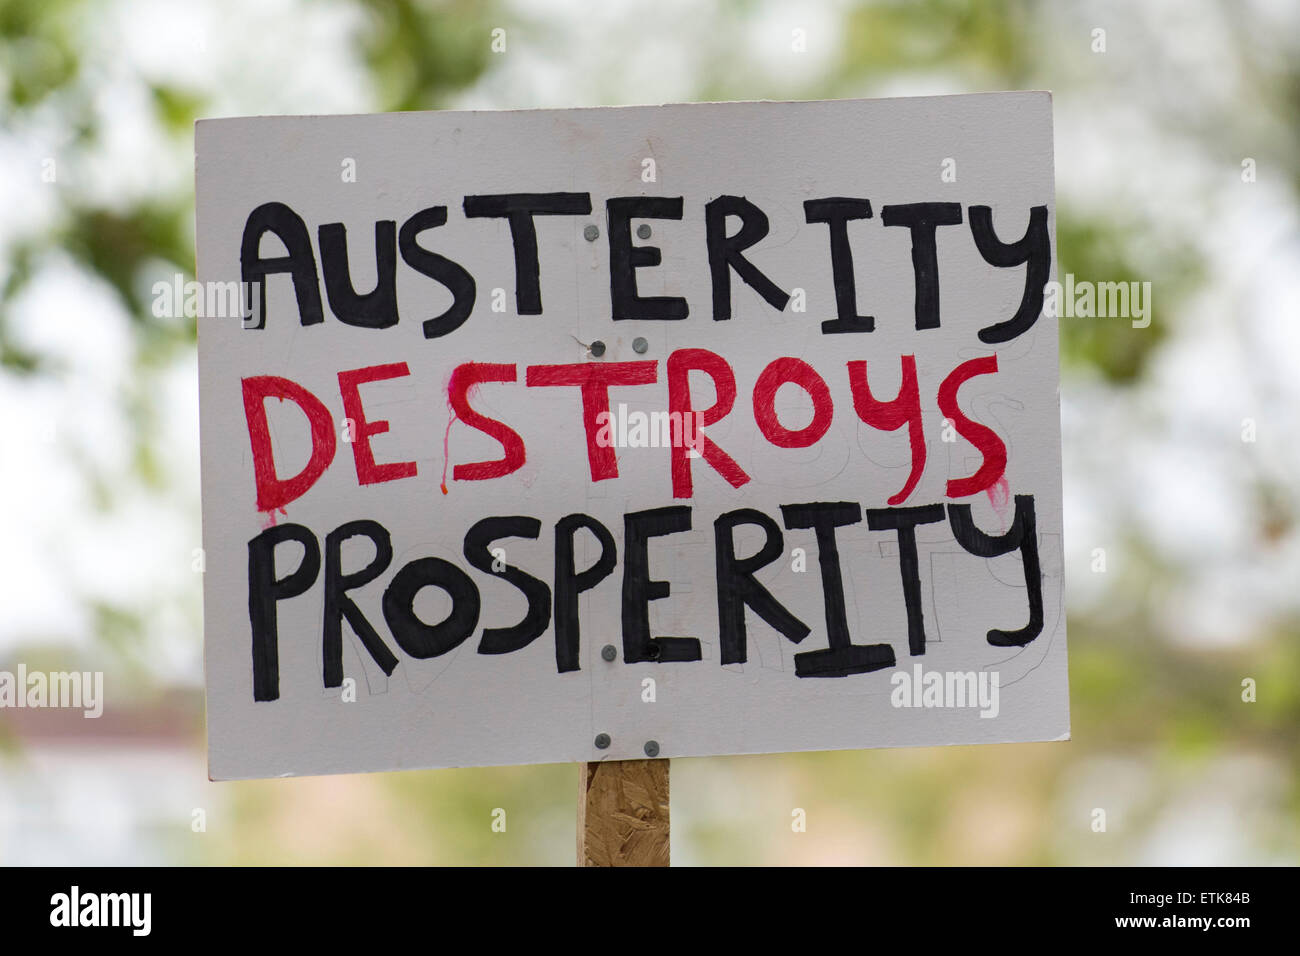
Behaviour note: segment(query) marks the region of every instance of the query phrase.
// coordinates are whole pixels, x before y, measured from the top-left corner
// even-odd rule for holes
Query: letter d
[[[275,376],[256,376],[242,379],[243,398],[253,455],[258,510],[268,512],[281,508],[302,495],[316,482],[333,460],[336,449],[333,419],[325,405],[309,391],[291,380]],[[267,398],[287,399],[296,403],[307,416],[311,429],[312,451],[308,462],[296,476],[282,480],[277,477],[264,403]]]

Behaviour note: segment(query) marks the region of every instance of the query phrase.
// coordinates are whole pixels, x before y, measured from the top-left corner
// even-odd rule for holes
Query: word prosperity
[[[757,573],[786,554],[783,530],[806,532],[817,545],[825,620],[824,647],[794,654],[797,677],[844,677],[896,666],[891,644],[854,644],[848,624],[837,529],[861,523],[865,511],[858,503],[841,501],[781,505],[781,525],[762,511],[743,507],[714,519],[718,638],[721,665],[747,661],[746,609],[797,645],[813,632],[758,580]],[[375,520],[359,519],[337,526],[321,543],[311,529],[288,522],[264,530],[248,544],[248,583],[252,638],[254,698],[263,702],[279,698],[277,609],[280,602],[299,597],[323,579],[322,657],[324,687],[340,687],[343,681],[342,624],[347,621],[374,662],[390,676],[400,660],[349,592],[375,580],[392,566],[394,552],[390,532]],[[481,630],[477,653],[495,655],[521,651],[553,626],[556,669],[561,673],[580,670],[580,594],[593,589],[613,573],[620,559],[611,530],[589,514],[564,515],[551,529],[554,561],[546,580],[501,559],[500,540],[541,538],[541,521],[525,515],[495,516],[476,521],[464,536],[463,560],[487,579],[495,576],[522,592],[528,610],[517,624],[493,620]],[[1012,630],[990,629],[985,639],[995,647],[1023,646],[1038,637],[1043,627],[1043,601],[1033,496],[1016,495],[1014,520],[1005,534],[989,535],[974,525],[969,504],[865,509],[867,529],[895,535],[907,617],[908,644],[911,655],[924,655],[926,643],[916,527],[946,521],[958,543],[974,557],[987,558],[1018,551],[1022,559],[1028,599],[1028,624]],[[398,568],[383,593],[380,609],[394,644],[413,659],[435,658],[457,648],[475,633],[486,608],[478,583],[458,564],[438,556],[420,556]],[[692,530],[694,517],[690,506],[672,506],[625,514],[620,592],[623,660],[627,663],[701,661],[699,638],[651,636],[649,603],[671,596],[669,583],[652,578],[650,540]],[[415,614],[416,595],[425,587],[440,588],[451,600],[451,609],[442,621],[431,625]],[[358,537],[369,539],[376,556],[362,569],[344,572],[341,562],[344,543]],[[757,552],[744,558],[737,554],[735,531],[746,524],[758,528],[765,539]],[[289,541],[301,546],[302,556],[293,570],[280,571],[276,548]],[[577,567],[579,533],[592,536],[600,553],[587,567]]]

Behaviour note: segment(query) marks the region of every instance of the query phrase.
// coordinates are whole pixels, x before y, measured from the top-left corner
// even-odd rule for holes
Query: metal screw
[[[601,733],[596,736],[594,743],[596,748],[601,750],[608,749],[611,744],[611,739],[609,734],[605,733]]]
[[[617,650],[615,646],[611,644],[605,644],[601,651],[601,656],[604,661],[609,662],[615,661],[617,657]]]
[[[660,751],[660,747],[657,741],[651,740],[645,743],[644,748],[644,752],[648,758],[654,758],[658,756]]]
[[[600,340],[595,340],[589,345],[589,350],[592,355],[596,357],[600,357],[604,355],[606,350],[606,347],[604,342]]]
[[[637,227],[637,236],[642,239],[649,239],[652,233],[651,228],[648,224],[642,224]]]
[[[645,353],[648,349],[648,341],[643,337],[638,337],[633,340],[632,347],[636,353],[641,354]]]
[[[594,241],[599,238],[600,232],[599,228],[593,224],[588,224],[583,231],[584,238],[590,242]]]

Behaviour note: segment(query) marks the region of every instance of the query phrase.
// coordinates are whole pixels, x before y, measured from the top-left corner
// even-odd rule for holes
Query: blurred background
[[[0,710],[0,864],[301,863],[572,864],[578,772],[572,764],[209,784],[204,753],[197,390],[194,320],[154,315],[151,286],[193,274],[193,119],[229,115],[889,96],[1023,89],[1054,90],[1059,271],[1086,282],[1150,281],[1153,308],[1147,328],[1119,318],[1062,318],[1066,564],[1073,741],[1043,744],[673,760],[673,857],[676,864],[1289,864],[1300,863],[1300,268],[1300,4],[1286,0],[1044,3],[1029,0],[793,3],[773,0],[598,2],[343,0],[0,0],[0,547],[0,669],[104,671],[107,708],[98,721],[62,710]],[[806,810],[807,833],[791,832],[792,809]],[[493,809],[508,811],[506,833],[491,830]]]

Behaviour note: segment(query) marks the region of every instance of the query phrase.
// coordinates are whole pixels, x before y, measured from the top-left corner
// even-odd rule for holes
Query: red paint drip
[[[451,427],[455,420],[455,413],[453,412],[449,418],[444,436],[444,462],[442,472],[442,478],[440,486],[443,495],[448,495],[447,479],[447,475],[449,460],[449,439]]]
[[[449,416],[444,436],[444,461],[440,488],[443,495],[448,495],[447,476],[449,464],[449,439],[451,428],[457,418],[455,410],[449,396],[447,404]]]
[[[1006,511],[1011,498],[1008,480],[1004,474],[985,490],[991,505],[1003,520],[1004,526],[1006,519]]]

